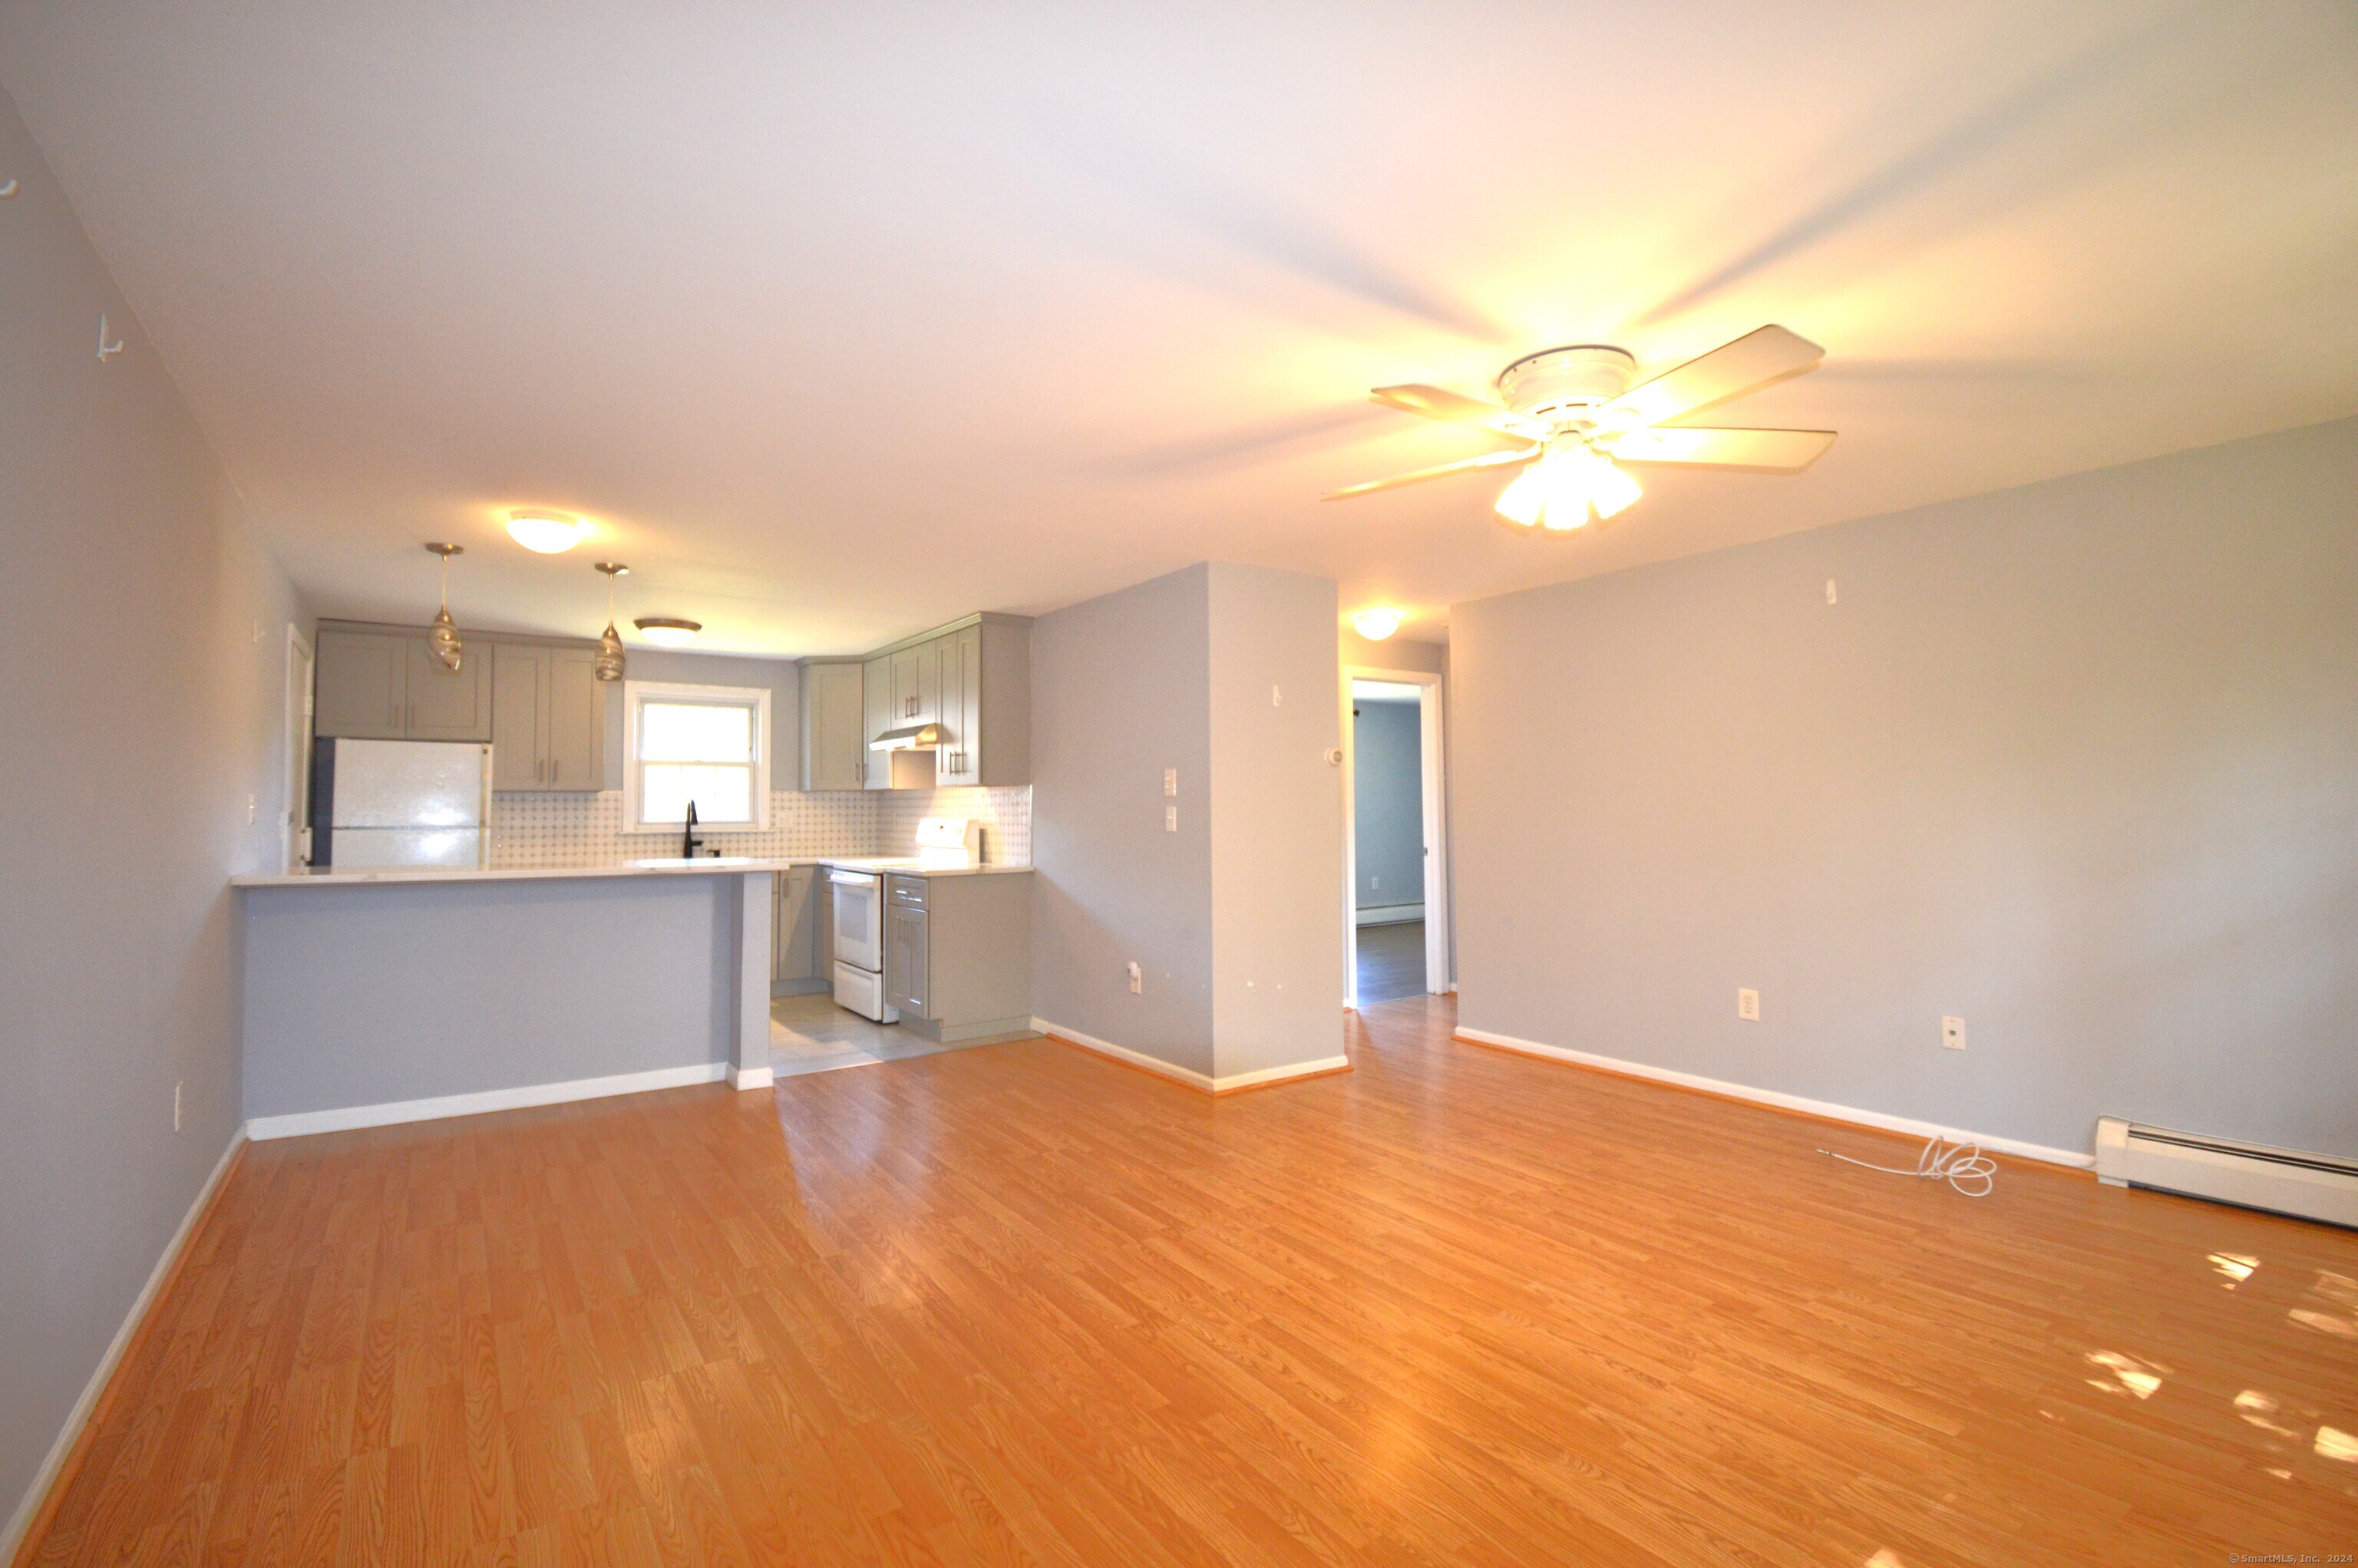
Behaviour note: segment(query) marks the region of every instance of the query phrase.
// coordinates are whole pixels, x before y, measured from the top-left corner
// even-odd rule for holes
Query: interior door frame
[[[1356,1011],[1358,1005],[1356,827],[1356,730],[1353,714],[1352,684],[1363,680],[1419,686],[1422,809],[1424,843],[1425,968],[1427,994],[1444,994],[1455,989],[1448,961],[1454,911],[1449,905],[1446,820],[1446,762],[1444,717],[1445,681],[1441,673],[1347,665],[1343,671],[1341,703],[1344,840],[1345,1008]]]
[[[289,622],[286,632],[285,713],[286,747],[281,821],[282,864],[290,873],[308,862],[303,835],[308,831],[309,764],[316,710],[315,679],[316,652],[296,623]]]

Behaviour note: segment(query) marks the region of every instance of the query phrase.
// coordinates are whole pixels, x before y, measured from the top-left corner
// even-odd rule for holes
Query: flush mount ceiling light
[[[1403,619],[1401,612],[1391,608],[1372,608],[1357,613],[1353,618],[1353,625],[1360,636],[1371,641],[1381,641],[1388,638],[1397,631]]]
[[[1455,472],[1530,463],[1496,501],[1498,514],[1520,526],[1562,533],[1617,514],[1643,493],[1620,464],[1671,464],[1790,474],[1806,468],[1833,444],[1833,431],[1668,427],[1661,424],[1817,368],[1824,350],[1779,326],[1768,325],[1633,387],[1636,360],[1627,350],[1608,345],[1574,345],[1531,354],[1509,364],[1495,381],[1505,407],[1423,384],[1375,388],[1373,401],[1436,420],[1472,426],[1524,445],[1338,490],[1323,499],[1347,498],[1404,486]]]
[[[622,643],[616,630],[614,611],[614,579],[629,571],[627,565],[611,562],[593,562],[596,570],[605,575],[609,583],[609,619],[593,659],[593,675],[599,681],[611,683],[623,678],[626,671],[626,659]]]
[[[665,647],[678,647],[687,645],[702,629],[700,623],[690,620],[665,617],[646,617],[634,620],[634,625],[650,643]]]
[[[540,554],[559,554],[570,549],[580,542],[586,529],[579,518],[568,514],[542,509],[522,509],[510,511],[506,529],[518,545]]]
[[[447,543],[430,542],[424,546],[441,558],[441,606],[427,633],[429,649],[447,672],[455,674],[461,670],[463,647],[448,606],[448,572],[449,557],[463,552],[463,546]]]

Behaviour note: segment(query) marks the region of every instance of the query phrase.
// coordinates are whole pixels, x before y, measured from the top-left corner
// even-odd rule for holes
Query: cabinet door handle
[[[557,782],[561,777],[561,759],[552,759],[549,763],[550,773],[549,778],[551,783]]]

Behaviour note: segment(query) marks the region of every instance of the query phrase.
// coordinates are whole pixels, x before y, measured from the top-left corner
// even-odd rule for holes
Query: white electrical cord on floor
[[[1937,1136],[1929,1139],[1914,1169],[1878,1165],[1821,1148],[1816,1151],[1829,1157],[1875,1171],[1925,1179],[1945,1180],[1963,1195],[1976,1198],[1988,1195],[1994,1187],[1996,1168],[1994,1161],[1973,1143],[1947,1144]]]

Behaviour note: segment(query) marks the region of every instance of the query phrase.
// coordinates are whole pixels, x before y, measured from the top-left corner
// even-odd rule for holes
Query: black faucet
[[[700,846],[696,835],[698,818],[695,803],[692,799],[687,804],[682,850],[682,859],[696,859]]]

